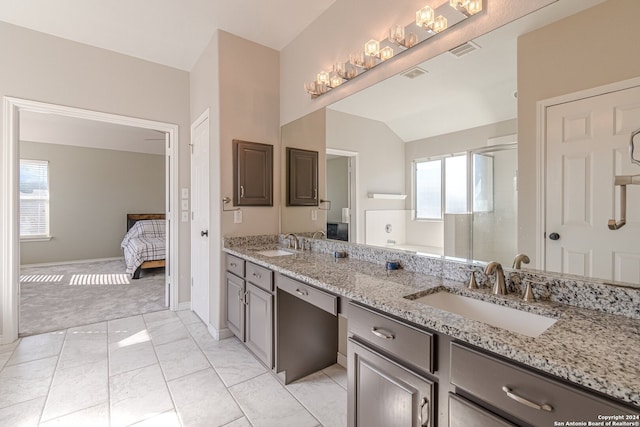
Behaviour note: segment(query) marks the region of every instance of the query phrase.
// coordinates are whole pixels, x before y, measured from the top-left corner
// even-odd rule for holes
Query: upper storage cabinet
[[[273,145],[237,140],[233,140],[233,184],[234,188],[233,199],[234,206],[273,206]]]
[[[287,147],[286,151],[287,163],[287,206],[318,206],[318,152]]]

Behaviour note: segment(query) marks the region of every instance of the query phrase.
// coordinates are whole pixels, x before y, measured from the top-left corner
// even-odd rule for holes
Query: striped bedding
[[[166,259],[166,220],[140,220],[135,223],[126,234],[121,244],[124,252],[127,273],[133,274],[138,267],[145,261],[162,260]]]

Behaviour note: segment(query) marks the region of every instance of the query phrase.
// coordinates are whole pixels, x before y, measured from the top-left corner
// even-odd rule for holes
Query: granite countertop
[[[237,245],[224,247],[224,251],[304,282],[358,302],[519,362],[526,365],[635,405],[640,407],[640,320],[562,304],[544,301],[528,303],[521,301],[519,295],[493,296],[488,289],[467,290],[464,283],[404,270],[386,271],[383,265],[349,258],[337,259],[330,254],[314,252],[299,252],[289,256],[269,257],[256,253],[263,250],[276,249],[276,245]],[[420,296],[445,289],[458,293],[558,319],[556,323],[539,336],[534,338],[482,323],[405,298],[410,295]]]

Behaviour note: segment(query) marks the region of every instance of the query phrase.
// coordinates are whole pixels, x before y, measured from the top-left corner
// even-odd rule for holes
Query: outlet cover
[[[316,209],[312,209],[311,212],[311,220],[313,221],[317,221],[318,217],[318,211]]]
[[[238,211],[234,211],[234,223],[238,224],[242,223],[242,211],[240,210],[236,210]]]

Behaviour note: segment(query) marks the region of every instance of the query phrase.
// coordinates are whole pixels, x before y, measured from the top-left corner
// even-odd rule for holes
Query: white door
[[[208,112],[206,112],[191,126],[191,238],[191,308],[207,325],[209,322],[209,239],[208,235],[209,229],[209,123]]]
[[[609,230],[608,223],[609,219],[620,218],[620,198],[619,189],[614,190],[614,175],[640,174],[640,167],[632,164],[629,155],[630,134],[640,127],[640,86],[627,89],[557,105],[547,108],[546,115],[547,168],[546,177],[546,232],[545,249],[547,270],[611,280],[640,284],[640,186],[627,186],[627,224],[619,230]],[[635,143],[640,151],[640,140]]]

